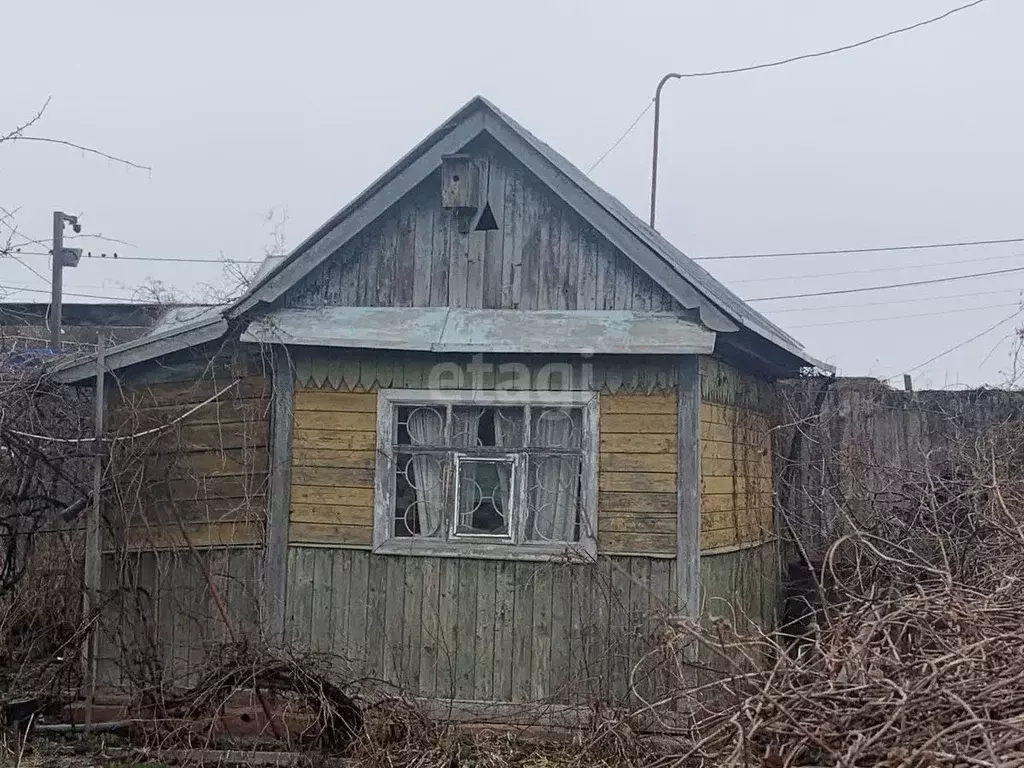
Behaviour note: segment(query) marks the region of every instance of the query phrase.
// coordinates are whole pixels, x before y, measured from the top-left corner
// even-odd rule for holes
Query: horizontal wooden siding
[[[678,404],[675,390],[655,393],[622,393],[600,396],[599,405],[600,417],[598,543],[600,552],[612,553],[674,555],[676,550]]]

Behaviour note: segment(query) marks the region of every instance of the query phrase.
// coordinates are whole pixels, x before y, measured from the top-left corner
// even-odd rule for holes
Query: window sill
[[[583,563],[595,562],[596,558],[596,547],[594,551],[585,544],[543,544],[513,545],[498,543],[433,541],[421,539],[392,538],[373,547],[374,554],[406,556],[439,557],[517,561]]]

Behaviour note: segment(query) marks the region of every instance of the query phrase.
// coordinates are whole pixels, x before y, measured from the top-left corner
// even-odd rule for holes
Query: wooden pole
[[[98,643],[98,619],[94,614],[98,609],[101,572],[100,519],[101,491],[103,467],[103,441],[105,392],[105,345],[103,337],[99,336],[97,342],[95,395],[94,466],[93,497],[86,518],[84,584],[85,588],[83,617],[92,624],[86,636],[85,663],[85,680],[87,692],[85,719],[87,728],[91,725],[96,686]]]

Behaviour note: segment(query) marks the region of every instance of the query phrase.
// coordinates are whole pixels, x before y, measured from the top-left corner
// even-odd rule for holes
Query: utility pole
[[[659,143],[661,100],[662,90],[669,80],[683,78],[680,73],[668,73],[662,77],[656,88],[654,100],[654,117],[652,159],[651,189],[650,194],[650,214],[649,221],[651,228],[655,228]]]
[[[51,254],[52,258],[51,301],[49,319],[51,349],[58,352],[61,348],[62,318],[62,288],[64,267],[77,267],[81,254],[81,249],[65,249],[63,245],[63,230],[65,223],[70,223],[76,233],[82,231],[77,216],[68,215],[60,211],[54,211],[53,216],[52,247]]]

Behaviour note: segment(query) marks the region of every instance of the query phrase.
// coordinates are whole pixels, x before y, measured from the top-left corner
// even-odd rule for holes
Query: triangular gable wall
[[[280,299],[277,306],[443,306],[505,309],[682,310],[677,302],[493,140],[483,135],[464,149],[480,167],[480,180],[497,223],[497,230],[460,232],[453,214],[442,207],[440,171],[434,173],[289,290]]]

